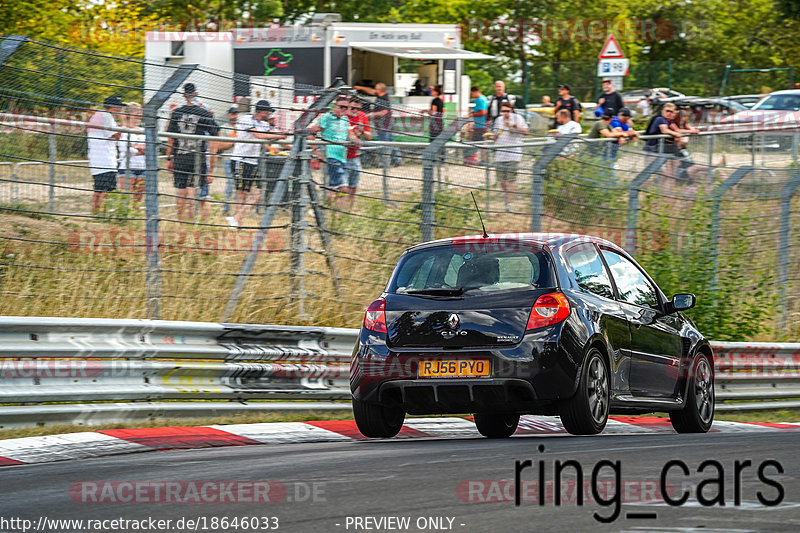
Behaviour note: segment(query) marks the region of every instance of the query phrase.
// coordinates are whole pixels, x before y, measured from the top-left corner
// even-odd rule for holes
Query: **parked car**
[[[741,111],[722,120],[719,124],[724,128],[734,128],[746,132],[734,134],[734,139],[739,143],[768,148],[788,149],[792,144],[792,138],[800,123],[800,89],[775,91],[763,98],[750,109]],[[773,131],[779,129],[784,131],[779,132]]]
[[[740,111],[747,110],[744,106],[736,102],[718,98],[711,98],[691,97],[672,98],[662,103],[657,104],[654,108],[654,113],[658,114],[665,103],[669,102],[675,104],[678,110],[689,113],[688,119],[690,123],[695,126],[700,126],[713,124],[717,124],[725,117],[730,116]]]
[[[736,102],[742,105],[748,109],[752,108],[756,103],[765,96],[762,94],[745,94],[741,95],[735,95],[723,97],[723,100],[726,100]]]
[[[653,106],[668,99],[675,98],[682,98],[686,96],[682,93],[666,88],[661,87],[649,89],[645,88],[626,91],[621,93],[624,105],[639,115],[647,115],[652,112]]]
[[[560,415],[564,427],[572,434],[595,434],[603,431],[610,413],[669,412],[673,427],[680,432],[707,432],[714,417],[713,354],[707,339],[682,312],[696,305],[693,294],[678,294],[668,300],[653,279],[623,250],[609,241],[589,236],[535,233],[488,236],[454,237],[413,246],[402,254],[382,295],[368,306],[353,355],[350,376],[355,422],[366,437],[393,437],[400,431],[406,414],[473,413],[478,432],[493,439],[513,435],[522,414]]]

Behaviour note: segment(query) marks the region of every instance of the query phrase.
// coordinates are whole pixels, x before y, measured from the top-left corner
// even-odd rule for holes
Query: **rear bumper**
[[[536,394],[531,382],[521,379],[509,378],[495,379],[478,378],[474,379],[431,379],[395,380],[382,383],[366,400],[384,404],[401,405],[408,414],[454,413],[493,411],[526,412],[537,408]]]
[[[583,357],[581,343],[565,342],[561,323],[556,327],[528,333],[518,345],[502,349],[436,350],[394,350],[379,342],[372,342],[368,335],[363,335],[355,350],[351,366],[350,387],[354,398],[362,401],[401,406],[410,414],[460,413],[485,411],[542,412],[541,407],[551,405],[557,400],[571,397],[575,392]],[[491,362],[491,375],[483,377],[419,378],[418,373],[419,363],[428,359],[485,359]]]

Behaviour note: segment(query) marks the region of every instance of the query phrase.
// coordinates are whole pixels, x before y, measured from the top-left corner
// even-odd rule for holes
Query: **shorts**
[[[329,187],[332,189],[337,189],[347,185],[347,172],[345,168],[345,164],[341,161],[329,157],[327,160],[328,167]]]
[[[496,162],[496,171],[498,180],[505,182],[512,182],[516,181],[519,162],[514,161]]]
[[[239,191],[243,191],[247,192],[251,191],[252,187],[258,180],[258,166],[242,161],[233,161],[234,167],[235,185],[235,189]]]
[[[136,178],[140,178],[145,179],[145,169],[130,169],[128,170],[119,170],[119,177],[123,178],[127,177]]]
[[[344,166],[347,176],[347,186],[352,189],[357,189],[359,183],[362,170],[361,162],[359,157],[347,159]]]
[[[113,171],[93,175],[94,185],[94,192],[110,192],[116,190],[116,177],[117,173]]]
[[[193,164],[186,165],[180,164],[180,160],[176,158],[173,168],[173,182],[176,189],[181,189],[207,186],[206,175],[206,167],[203,161],[201,163],[201,170],[198,183],[198,177]]]

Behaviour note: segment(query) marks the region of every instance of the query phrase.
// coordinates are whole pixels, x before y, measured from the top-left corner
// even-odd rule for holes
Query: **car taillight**
[[[568,300],[562,293],[555,292],[539,296],[533,306],[526,328],[526,330],[530,330],[552,325],[562,321],[568,317],[570,313],[570,306]]]
[[[366,329],[377,332],[386,333],[387,331],[385,313],[385,300],[381,298],[376,300],[370,304],[366,311],[363,324]]]

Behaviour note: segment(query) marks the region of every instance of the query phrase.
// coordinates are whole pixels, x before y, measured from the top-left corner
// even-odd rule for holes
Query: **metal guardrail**
[[[0,427],[19,425],[34,423],[118,421],[164,416],[211,416],[221,413],[288,409],[286,403],[262,402],[243,404],[249,400],[349,400],[348,363],[359,331],[355,329],[138,320],[0,317],[0,403],[17,405],[0,407]],[[800,344],[738,343],[713,343],[717,372],[717,408],[720,412],[800,407]],[[334,404],[300,403],[297,408],[322,409]],[[152,403],[114,404],[88,402],[122,402],[156,402]],[[40,405],[60,401],[68,404]]]

